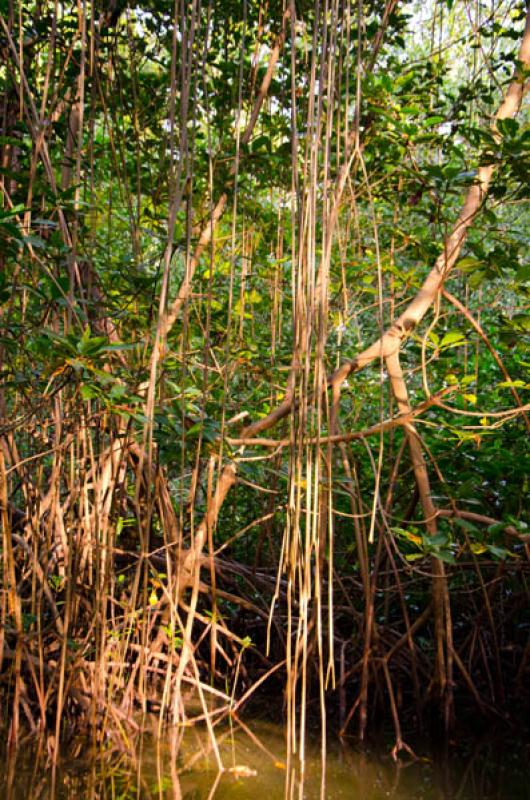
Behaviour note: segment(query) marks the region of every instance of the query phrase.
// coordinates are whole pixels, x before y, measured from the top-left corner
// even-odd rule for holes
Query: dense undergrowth
[[[529,81],[530,35],[527,12],[519,2],[358,3],[341,0],[244,3],[219,0],[166,3],[0,2],[1,171],[0,252],[0,500],[2,519],[2,590],[0,598],[0,680],[3,718],[15,743],[22,729],[47,732],[49,749],[71,732],[135,729],[142,709],[175,723],[186,719],[185,688],[197,688],[208,724],[280,685],[291,745],[304,737],[308,716],[331,712],[332,728],[364,736],[380,719],[391,719],[398,752],[406,729],[434,722],[443,729],[473,708],[495,723],[516,721],[528,707],[530,657],[528,493],[528,220],[529,137],[523,100]]]

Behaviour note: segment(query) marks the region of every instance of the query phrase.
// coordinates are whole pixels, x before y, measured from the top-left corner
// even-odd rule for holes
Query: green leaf
[[[80,389],[81,395],[83,400],[86,401],[97,397],[100,395],[100,391],[98,387],[92,384],[83,384]]]
[[[517,120],[509,118],[505,119],[500,119],[496,121],[496,126],[500,133],[504,136],[513,137],[516,135],[519,128],[519,124]]]
[[[469,521],[460,517],[455,517],[453,521],[455,525],[471,533],[475,533],[480,532],[476,525]]]
[[[527,388],[527,384],[522,380],[507,381],[509,380],[497,383],[498,388]]]
[[[443,123],[445,120],[444,116],[435,115],[428,117],[424,120],[423,125],[427,127],[431,127]]]
[[[43,239],[35,235],[27,235],[22,238],[23,244],[29,245],[34,248],[40,249],[45,248],[46,244]]]
[[[487,274],[485,270],[480,269],[473,272],[469,280],[469,284],[472,289],[477,289],[482,283],[486,277]]]
[[[440,343],[440,348],[447,348],[453,346],[458,346],[465,343],[465,338],[464,334],[460,331],[455,330],[449,332],[444,335]]]
[[[432,536],[423,533],[423,541],[425,546],[434,547],[446,546],[449,542],[449,538],[446,532],[440,532]]]
[[[8,209],[0,210],[0,221],[11,218],[24,213],[28,210],[23,204],[20,204]],[[0,137],[0,144],[3,144],[2,139],[8,139],[11,137]],[[19,145],[19,140],[13,140],[16,141]]]
[[[491,544],[487,544],[487,549],[494,558],[498,560],[504,560],[511,555],[507,549],[503,547],[496,545]]]
[[[467,256],[457,262],[456,267],[464,272],[472,272],[481,264],[480,260],[472,256]]]

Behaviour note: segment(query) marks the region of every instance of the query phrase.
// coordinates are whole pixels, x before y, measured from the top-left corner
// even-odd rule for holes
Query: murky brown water
[[[31,745],[22,746],[15,759],[3,755],[0,776],[0,799],[6,800],[284,800],[287,775],[284,732],[282,726],[255,721],[248,730],[234,724],[218,730],[219,754],[225,770],[221,774],[207,732],[197,727],[184,731],[176,757],[166,737],[158,742],[150,735],[132,744],[129,753],[112,751],[96,758],[86,749],[62,756],[55,777]],[[466,747],[466,754],[394,764],[387,754],[361,752],[349,746],[329,743],[326,765],[326,782],[323,797],[330,800],[471,800],[522,800],[530,797],[530,750],[523,741],[512,742],[504,741]],[[293,780],[291,798],[313,800],[321,797],[321,763],[319,743],[308,746],[305,781],[301,789],[299,776]]]

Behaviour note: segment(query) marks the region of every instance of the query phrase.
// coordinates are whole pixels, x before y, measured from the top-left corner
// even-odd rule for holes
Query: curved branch
[[[495,169],[494,163],[479,168],[477,182],[469,189],[461,211],[452,231],[445,241],[444,251],[438,258],[419,291],[402,313],[385,333],[355,358],[339,366],[328,380],[328,386],[337,396],[341,386],[350,374],[359,371],[377,359],[385,359],[399,351],[404,341],[422,320],[443,288],[444,284],[456,263],[467,237],[467,232],[481,208],[487,194]],[[492,122],[493,135],[498,142],[501,138],[496,126],[498,120],[514,117],[519,111],[523,98],[530,88],[530,83],[523,83],[523,71],[530,69],[530,8],[527,15],[519,56],[522,69],[518,69]],[[294,391],[287,391],[285,399],[265,417],[245,428],[241,434],[241,438],[252,438],[257,434],[269,429],[289,414],[295,400]]]
[[[494,163],[479,167],[476,183],[469,189],[461,211],[452,231],[445,241],[444,251],[438,258],[417,294],[389,329],[376,341],[354,359],[342,365],[334,372],[329,381],[331,386],[340,386],[352,372],[357,372],[378,358],[384,359],[399,351],[404,340],[418,325],[434,302],[455,265],[467,237],[468,230],[481,208],[489,189],[495,169]],[[497,143],[502,139],[495,123],[500,120],[514,117],[520,109],[523,98],[530,87],[530,83],[523,84],[522,70],[518,69],[492,122],[492,131]],[[530,68],[530,7],[527,12],[525,28],[519,53],[519,60],[525,69]]]

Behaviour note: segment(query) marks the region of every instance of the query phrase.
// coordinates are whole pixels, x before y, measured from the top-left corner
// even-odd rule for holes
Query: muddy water
[[[266,722],[254,722],[248,727],[235,724],[217,730],[217,757],[207,732],[197,727],[187,730],[171,743],[167,735],[158,741],[150,734],[140,740],[115,747],[109,742],[104,753],[95,754],[80,743],[62,756],[55,774],[46,766],[46,752],[39,754],[30,743],[21,747],[15,758],[2,754],[0,777],[0,799],[6,800],[282,800],[286,795],[287,767],[283,727]],[[519,800],[530,798],[530,749],[523,742],[491,741],[461,747],[458,755],[425,756],[414,761],[407,759],[395,764],[384,749],[380,752],[361,752],[351,746],[329,743],[326,763],[325,787],[322,793],[321,755],[318,741],[308,746],[305,777],[301,788],[299,774],[294,774],[289,794],[294,800],[324,798],[332,800],[453,800]],[[224,766],[222,773],[218,768],[218,757]]]

